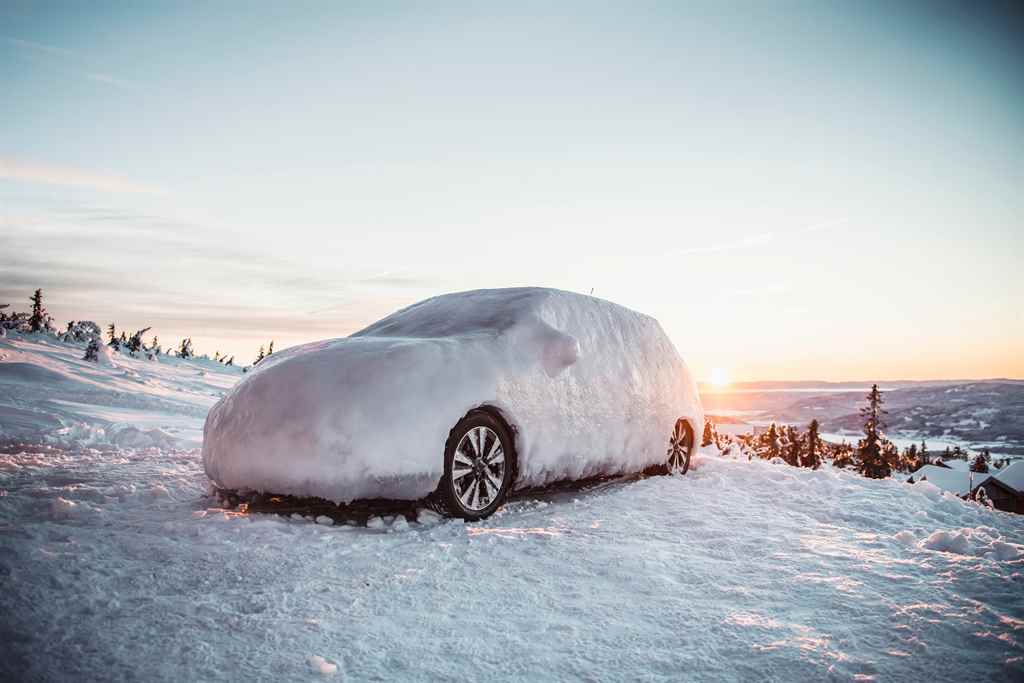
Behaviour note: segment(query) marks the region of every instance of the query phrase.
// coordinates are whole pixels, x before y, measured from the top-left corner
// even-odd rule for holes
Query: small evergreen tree
[[[29,324],[31,332],[41,332],[48,328],[48,316],[43,305],[42,289],[36,289],[33,295],[30,299],[32,303],[32,312],[29,320]]]
[[[885,412],[882,407],[883,401],[878,385],[874,384],[866,399],[868,404],[859,411],[864,421],[863,429],[865,437],[859,441],[857,453],[859,469],[862,475],[872,478],[884,478],[891,475],[891,466],[883,452],[882,431],[884,427],[883,416]]]
[[[785,459],[788,464],[792,466],[800,466],[802,454],[802,445],[800,439],[793,439],[786,444],[785,451]]]
[[[191,338],[183,338],[178,349],[178,356],[181,358],[192,358],[194,354]]]
[[[970,471],[977,473],[989,473],[989,467],[988,462],[986,462],[984,454],[978,453],[972,461],[970,467]]]
[[[232,366],[234,365],[234,356],[232,356],[226,361],[225,365]]]
[[[141,330],[136,331],[128,341],[127,344],[129,350],[133,353],[138,352],[144,348],[144,344],[142,340],[143,335],[152,328],[148,327]]]
[[[87,361],[98,362],[98,356],[100,344],[99,339],[94,336],[90,341],[86,349],[83,359]]]
[[[704,427],[701,446],[706,447],[712,444],[715,439],[714,429],[710,420],[706,420]]]
[[[273,354],[274,352],[274,342],[275,341],[271,340],[269,345],[268,350],[266,355],[268,356]]]
[[[258,355],[253,364],[256,365],[263,360],[266,356],[263,345],[260,346]]]
[[[767,448],[767,458],[772,458],[779,457],[781,450],[781,445],[778,430],[776,425],[773,421],[765,435],[765,444]]]
[[[803,466],[815,469],[819,468],[821,464],[821,458],[820,454],[821,448],[821,442],[819,434],[820,425],[817,419],[813,419],[809,425],[806,439],[807,443],[806,454],[803,461]]]
[[[972,497],[974,501],[983,506],[993,508],[994,505],[983,486],[978,486],[973,493]]]
[[[883,437],[881,440],[881,450],[883,459],[890,471],[905,471],[905,465],[900,456],[898,447],[891,441]]]
[[[117,346],[117,337],[116,328],[114,323],[110,323],[108,326],[107,331],[109,337],[108,344],[111,346]]]
[[[904,451],[903,458],[904,467],[906,471],[915,471],[921,467],[920,459],[916,443],[911,445]]]

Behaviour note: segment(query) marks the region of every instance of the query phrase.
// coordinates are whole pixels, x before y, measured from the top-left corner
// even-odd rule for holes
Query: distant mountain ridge
[[[904,382],[879,383],[883,391],[889,433],[961,441],[978,448],[987,447],[1002,453],[1024,454],[1024,380],[992,380]],[[734,391],[702,390],[701,395],[708,415],[741,416],[744,421],[757,422],[772,420],[785,423],[804,424],[816,418],[826,432],[859,431],[862,421],[858,411],[865,399],[856,389],[865,386],[861,383],[763,382],[742,384]]]
[[[926,380],[871,380],[829,381],[807,380],[796,381],[772,380],[734,382],[725,387],[717,387],[707,382],[697,383],[701,392],[716,393],[730,393],[739,390],[783,390],[787,389],[800,390],[819,388],[824,390],[835,389],[850,389],[862,387],[870,388],[871,385],[877,383],[883,389],[887,387],[891,389],[926,386],[955,385],[974,383],[1008,383],[1024,385],[1024,379],[1000,378],[987,378],[983,379],[948,379]]]

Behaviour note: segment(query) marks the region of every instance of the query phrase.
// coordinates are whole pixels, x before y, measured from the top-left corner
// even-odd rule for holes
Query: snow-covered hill
[[[68,445],[193,447],[201,445],[204,416],[217,399],[242,376],[242,369],[206,359],[182,359],[162,354],[154,361],[114,352],[101,354],[99,362],[83,361],[86,342],[64,342],[50,335],[9,333],[0,339],[0,441],[20,440]]]
[[[114,356],[113,368],[81,364],[81,349],[55,341],[13,337],[0,340],[0,429],[15,440],[0,449],[0,638],[2,680],[218,680],[222,679],[343,680],[1020,680],[1024,673],[1024,518],[969,504],[925,484],[873,481],[830,468],[811,471],[763,462],[739,462],[702,452],[688,476],[638,479],[519,498],[484,523],[445,521],[422,509],[414,519],[373,517],[368,525],[331,525],[220,509],[209,491],[196,445],[205,409],[239,376],[210,362],[163,359],[157,363]]]

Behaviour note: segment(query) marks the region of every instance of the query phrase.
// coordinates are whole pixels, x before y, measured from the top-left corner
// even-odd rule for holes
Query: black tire
[[[695,446],[694,432],[686,420],[679,418],[676,423],[673,432],[670,436],[668,448],[666,452],[666,460],[664,464],[651,466],[642,471],[645,476],[662,476],[677,473],[684,476],[688,471]]]
[[[678,419],[671,435],[667,452],[668,460],[666,464],[666,474],[678,473],[684,476],[688,471],[692,455],[695,448],[695,434],[687,421],[683,419]]]
[[[514,483],[517,469],[517,459],[511,432],[501,419],[486,410],[472,410],[453,427],[445,444],[444,461],[444,473],[437,492],[437,498],[444,514],[472,521],[488,517],[504,503]],[[477,440],[482,433],[484,441],[482,459],[477,453]],[[496,463],[500,456],[502,468]]]

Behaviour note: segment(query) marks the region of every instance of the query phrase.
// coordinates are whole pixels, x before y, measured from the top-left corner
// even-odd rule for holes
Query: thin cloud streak
[[[3,41],[21,51],[44,56],[64,62],[73,62],[77,64],[89,61],[86,55],[79,52],[51,45],[6,36]],[[90,81],[128,90],[138,90],[143,89],[143,85],[103,71],[79,71],[75,70],[68,73],[74,73]]]
[[[756,235],[752,235],[737,241],[712,245],[688,248],[677,250],[670,252],[672,256],[691,254],[698,254],[731,251],[751,248],[764,245],[773,241],[774,237],[774,233],[764,233]]]
[[[80,187],[113,193],[144,194],[166,194],[165,189],[118,176],[90,170],[57,165],[0,158],[0,179],[72,187]]]
[[[58,47],[27,40],[10,37],[5,37],[4,42],[19,48],[35,52],[68,59],[77,59],[80,55],[74,51]]]

